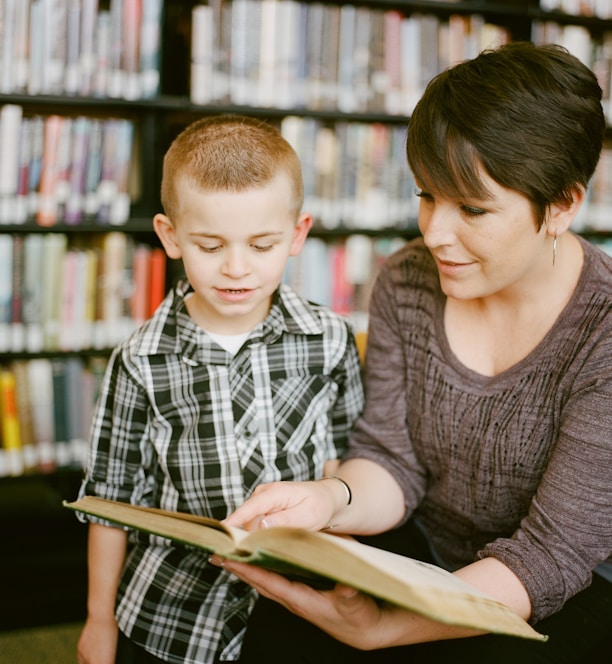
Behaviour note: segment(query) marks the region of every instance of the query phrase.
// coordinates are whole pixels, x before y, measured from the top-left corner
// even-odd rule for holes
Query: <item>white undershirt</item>
[[[214,333],[206,330],[206,333],[219,345],[225,350],[232,355],[235,355],[242,346],[249,335],[250,332],[247,332],[239,334],[229,335]]]

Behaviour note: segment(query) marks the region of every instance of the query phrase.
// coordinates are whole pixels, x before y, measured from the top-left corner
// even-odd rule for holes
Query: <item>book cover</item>
[[[441,568],[361,543],[348,537],[294,528],[271,528],[247,532],[205,517],[131,505],[89,496],[63,505],[69,509],[186,544],[235,560],[251,563],[309,583],[315,587],[330,588],[336,582],[350,586],[380,599],[426,616],[436,621],[538,640],[546,639],[507,607],[474,588]]]

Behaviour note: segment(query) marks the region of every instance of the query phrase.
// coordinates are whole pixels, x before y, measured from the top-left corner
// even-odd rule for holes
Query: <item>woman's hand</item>
[[[362,650],[368,650],[400,644],[406,637],[406,628],[413,614],[397,608],[378,604],[375,600],[349,587],[340,584],[330,591],[318,591],[302,583],[294,582],[274,573],[247,564],[231,562],[214,556],[210,559],[213,564],[221,565],[254,588],[262,595],[279,603],[292,612],[314,624],[338,640]]]
[[[249,499],[224,521],[229,525],[243,528],[247,530],[254,530],[260,527],[285,526],[299,527],[310,530],[321,530],[329,526],[334,514],[346,504],[346,493],[341,484],[334,479],[322,481],[300,482],[276,482],[258,486]]]

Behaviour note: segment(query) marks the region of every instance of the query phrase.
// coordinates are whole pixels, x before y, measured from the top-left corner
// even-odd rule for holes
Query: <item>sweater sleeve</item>
[[[391,268],[385,265],[376,281],[370,301],[369,323],[365,367],[366,398],[364,412],[358,420],[351,436],[350,447],[344,459],[363,458],[373,461],[388,471],[405,493],[405,521],[421,501],[425,491],[425,473],[414,451],[407,425],[407,382],[405,342],[401,334],[401,323],[398,317],[399,307],[395,296],[404,292],[394,285]]]

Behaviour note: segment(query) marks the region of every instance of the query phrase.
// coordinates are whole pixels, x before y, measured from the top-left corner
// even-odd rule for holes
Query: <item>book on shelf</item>
[[[151,249],[149,287],[149,318],[155,311],[164,299],[166,292],[166,255],[163,249],[156,247]]]
[[[6,352],[11,349],[12,287],[13,274],[12,263],[12,257],[13,245],[11,235],[0,235],[0,352]]]
[[[23,473],[24,467],[20,426],[16,404],[16,390],[15,375],[9,367],[1,367],[0,372],[0,418],[3,455],[0,464],[4,466],[8,475],[19,475]]]
[[[37,467],[38,459],[36,448],[36,439],[34,431],[34,414],[32,410],[32,406],[28,382],[28,369],[26,360],[16,360],[10,363],[10,367],[14,375],[15,381],[15,389],[16,409],[19,425],[24,472],[29,472]]]
[[[155,97],[159,92],[160,82],[161,36],[161,29],[163,9],[163,0],[144,0],[142,6],[140,33],[140,50],[139,54],[140,76],[140,87],[141,97],[146,99]]]
[[[95,65],[96,24],[98,9],[98,0],[81,0],[81,7],[79,33],[79,45],[77,74],[78,80],[77,89],[79,95],[87,96],[92,94]]]
[[[198,548],[205,552],[269,569],[319,588],[331,588],[336,583],[345,584],[379,599],[425,616],[436,621],[491,632],[538,640],[547,640],[509,608],[441,568],[364,544],[346,536],[287,527],[278,527],[247,532],[207,517],[133,505],[87,496],[73,502],[64,501],[64,506],[72,510]]]
[[[46,94],[56,95],[114,97],[130,99],[149,98],[158,93],[160,77],[160,43],[162,24],[163,0],[15,0],[3,0],[0,5],[0,93],[26,92],[31,95]]]
[[[197,5],[193,8],[192,15],[190,82],[190,99],[192,103],[204,105],[210,102],[213,98],[214,44],[215,37],[213,21],[213,8],[209,5]]]
[[[43,347],[47,350],[59,350],[60,328],[63,284],[63,269],[64,261],[68,248],[67,236],[63,234],[48,233],[44,235],[41,275],[43,285],[42,296],[42,319]]]
[[[29,360],[27,365],[28,383],[33,420],[34,433],[36,442],[37,466],[41,472],[50,472],[56,469],[54,411],[53,376],[52,361],[46,357]]]
[[[2,148],[0,155],[0,223],[6,224],[13,223],[16,211],[16,204],[18,188],[18,178],[20,162],[20,143],[21,127],[23,120],[22,108],[14,104],[5,104],[0,109],[0,144]]]

